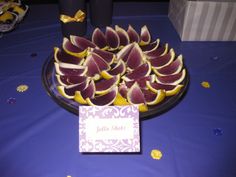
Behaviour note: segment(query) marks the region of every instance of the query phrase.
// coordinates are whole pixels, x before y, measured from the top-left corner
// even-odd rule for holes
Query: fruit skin
[[[89,48],[95,48],[96,46],[96,45],[87,39],[83,37],[78,36],[70,35],[70,40],[72,44],[76,46],[82,50],[87,50]]]
[[[85,57],[87,53],[87,52],[86,48],[85,50],[80,49],[76,46],[72,44],[68,38],[63,38],[63,44],[62,46],[64,51],[71,55],[76,57],[81,58]],[[70,51],[68,47],[66,46],[69,45],[75,49],[78,51]]]
[[[151,66],[149,62],[145,63],[141,65],[135,69],[131,72],[122,77],[123,80],[126,81],[130,81],[141,78],[142,77],[144,77],[150,75],[151,71]]]
[[[117,75],[121,75],[120,76],[124,75],[126,71],[125,66],[125,64],[121,59],[116,65],[115,67],[108,71],[105,70],[100,73],[103,78],[105,79],[109,79]],[[119,71],[120,70],[122,71]]]
[[[134,43],[134,45],[130,53],[129,54],[126,64],[128,68],[132,70],[136,68],[142,64],[143,64],[145,60],[146,60],[144,55],[143,54],[141,49],[137,43]]]
[[[58,48],[59,47],[54,47],[54,59],[57,63],[62,62],[66,63],[75,64],[81,65],[83,63],[84,59],[82,58],[76,57],[72,55],[69,54],[62,49]],[[59,58],[60,57],[62,58]]]
[[[87,104],[86,98],[94,98],[95,92],[95,85],[93,79],[88,86],[89,87],[87,87],[82,91],[76,91],[75,93],[74,100],[79,103],[82,104]],[[88,95],[85,95],[86,94]]]
[[[151,41],[151,36],[149,31],[146,25],[144,25],[141,29],[140,40],[139,45],[142,46],[148,45]],[[146,37],[149,39],[145,40],[145,38]],[[147,36],[145,36],[146,33]]]
[[[166,96],[173,96],[179,93],[181,89],[182,89],[184,85],[163,85],[159,83],[152,83],[148,81],[147,82],[146,84],[149,89],[154,92],[157,93],[159,89],[164,89],[165,91]],[[165,88],[165,87],[169,87],[170,88]]]
[[[140,38],[139,35],[131,25],[129,25],[128,28],[127,32],[130,40],[130,43],[134,42],[139,43],[140,42]]]
[[[110,27],[106,27],[106,30],[105,35],[107,43],[109,47],[108,49],[109,51],[113,51],[118,49],[120,45],[120,39],[117,33],[114,29]]]
[[[97,83],[95,83],[95,87],[96,89],[95,93],[99,95],[108,93],[114,86],[117,86],[120,80],[120,75],[116,75],[118,76],[114,76],[113,78],[106,80],[102,80]],[[106,87],[102,89],[98,87],[101,87],[107,84],[111,84],[106,88]]]
[[[99,96],[92,98],[94,99],[87,98],[86,100],[88,104],[88,105],[93,106],[108,106],[112,104],[116,98],[116,96],[118,92],[118,87],[116,86],[114,87],[110,90],[111,91],[103,95],[99,95]],[[104,101],[107,96],[111,96],[111,100],[110,100],[107,102]],[[95,102],[97,101],[97,102],[101,101],[101,102],[96,104]]]
[[[136,83],[128,90],[127,97],[128,103],[130,103],[132,105],[137,105],[138,107],[140,112],[144,112],[148,111],[148,108],[145,102],[145,99],[143,94],[137,83]],[[131,96],[132,98],[132,96],[136,96],[136,97],[139,100],[132,100]],[[134,93],[135,92],[137,93]],[[138,98],[137,96],[138,95]],[[133,102],[134,101],[136,102]]]
[[[130,41],[128,33],[122,28],[117,25],[115,25],[115,29],[120,39],[120,44],[119,49],[120,49],[124,47],[130,43]]]
[[[78,75],[82,76],[85,75],[86,71],[87,73],[88,68],[83,66],[71,64],[65,63],[60,63],[54,62],[55,69],[57,74],[62,75]]]
[[[109,48],[106,41],[106,38],[103,32],[98,28],[97,28],[93,31],[92,38],[92,42],[98,46],[99,48],[103,50],[107,50]]]
[[[147,106],[148,105],[156,105],[164,100],[166,95],[164,90],[159,90],[156,92],[156,96],[155,100],[151,101],[152,102],[148,102],[146,101]]]
[[[152,69],[154,73],[158,76],[163,76],[176,74],[180,72],[182,70],[183,66],[183,59],[182,55],[179,55],[176,60],[175,60],[171,63],[163,67],[162,67],[159,69],[153,67]]]
[[[186,75],[186,70],[184,69],[183,68],[182,72],[178,73],[174,75],[161,76],[157,77],[156,78],[157,83],[169,85],[169,84],[172,85],[177,85],[181,83],[184,79]]]
[[[127,100],[126,98],[125,100],[124,96],[123,98],[119,92],[118,91],[116,98],[113,103],[113,104],[117,106],[121,106],[130,105],[130,104]]]

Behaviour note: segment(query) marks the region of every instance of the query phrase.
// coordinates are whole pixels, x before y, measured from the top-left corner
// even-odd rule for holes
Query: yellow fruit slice
[[[117,93],[116,99],[114,100],[113,104],[117,106],[119,106],[130,105],[130,103],[126,100],[128,99],[124,99],[126,98],[122,97],[120,93]]]
[[[166,95],[164,90],[158,90],[156,93],[156,97],[153,101],[149,102],[146,102],[147,105],[155,105],[159,103],[164,100],[164,99]]]
[[[83,50],[80,49],[76,46],[72,44],[68,38],[63,38],[63,43],[62,48],[63,46],[64,51],[71,55],[81,58],[85,57],[87,54],[87,49]]]

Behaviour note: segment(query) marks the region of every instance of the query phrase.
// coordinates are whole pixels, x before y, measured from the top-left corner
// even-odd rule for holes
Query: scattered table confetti
[[[206,88],[210,88],[211,87],[209,82],[205,81],[201,82],[202,87]]]
[[[19,85],[16,90],[19,92],[23,92],[27,91],[29,87],[26,85]]]
[[[9,104],[15,104],[16,102],[16,98],[12,97],[8,98],[6,102]]]
[[[212,57],[213,60],[218,60],[220,58],[217,56]]]
[[[162,152],[160,150],[154,149],[151,151],[151,157],[156,160],[160,160],[162,157]]]
[[[37,55],[37,53],[31,53],[30,57],[31,56],[32,57],[36,57]]]
[[[223,135],[223,130],[220,128],[215,128],[213,129],[214,135],[219,136]]]

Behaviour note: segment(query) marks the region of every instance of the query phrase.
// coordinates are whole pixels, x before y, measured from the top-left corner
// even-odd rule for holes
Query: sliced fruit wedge
[[[169,49],[171,50],[166,54],[162,56],[157,57],[149,60],[153,68],[158,69],[162,68],[168,65],[173,61],[175,57],[175,53],[173,49]]]
[[[86,100],[89,105],[94,106],[107,106],[112,104],[116,98],[116,96],[118,92],[118,87],[116,87],[118,86],[114,87],[107,93],[103,95],[96,96],[93,98],[87,98]]]
[[[156,77],[156,80],[158,83],[170,85],[177,85],[181,83],[184,79],[186,75],[186,71],[184,68],[181,72],[173,75],[163,76]]]
[[[78,36],[70,35],[70,39],[72,44],[83,50],[86,50],[88,48],[95,48],[96,46],[96,45],[87,39],[83,37]]]
[[[120,46],[119,47],[120,49],[124,47],[130,43],[130,41],[128,33],[122,28],[117,25],[115,25],[115,29],[119,37],[120,41]]]
[[[134,42],[139,43],[140,42],[140,38],[139,35],[131,25],[129,25],[128,28],[127,32],[131,43]]]
[[[110,27],[106,27],[106,30],[105,35],[107,43],[109,47],[108,50],[109,50],[113,51],[118,49],[120,45],[120,39],[117,33],[114,29]]]
[[[63,44],[62,46],[63,50],[69,54],[77,57],[82,58],[86,56],[87,50],[81,49],[71,43],[69,39],[65,38],[63,38]]]
[[[142,112],[144,112],[148,110],[148,108],[145,102],[145,98],[143,93],[141,89],[140,88],[136,82],[128,91],[127,95],[127,99],[129,103],[133,105],[137,105],[139,107],[139,111]]]
[[[55,47],[54,50],[54,57],[55,61],[59,63],[60,62],[66,63],[75,64],[81,65],[83,63],[84,59],[82,58],[76,57],[65,52],[64,50],[57,47]]]
[[[126,63],[127,67],[131,69],[132,70],[138,67],[142,64],[143,64],[143,61],[145,61],[145,58],[141,49],[137,43],[135,43],[134,46],[131,51],[129,55]]]
[[[144,25],[141,29],[140,40],[139,45],[141,46],[148,45],[151,41],[151,36],[149,31],[146,25]]]
[[[183,66],[183,59],[182,55],[179,55],[177,59],[170,64],[166,66],[162,67],[159,69],[154,68],[154,67],[152,68],[155,74],[159,76],[173,75],[178,73],[182,70]]]
[[[147,81],[147,87],[152,91],[156,93],[161,89],[161,90],[165,90],[166,97],[167,96],[172,96],[178,94],[183,87],[183,85],[169,85],[151,82]]]
[[[100,56],[101,57],[110,65],[112,64],[116,57],[115,54],[111,53],[111,52],[95,48],[95,49],[92,50],[92,52],[93,52]]]
[[[109,79],[113,77],[114,76],[119,75],[121,76],[125,74],[126,69],[125,62],[124,64],[123,60],[120,60],[115,66],[115,67],[110,70],[105,71],[107,70],[105,70],[101,72],[101,76],[105,79]]]
[[[157,40],[153,42],[143,46],[140,46],[142,50],[144,53],[151,52],[155,50],[159,47],[160,43],[160,39],[155,39]]]
[[[73,85],[65,86],[57,86],[58,92],[63,96],[66,98],[70,99],[74,99],[75,93],[77,91],[81,91],[85,89],[88,85],[89,81],[88,80],[82,83]]]
[[[134,43],[132,43],[127,45],[119,51],[116,55],[117,60],[119,61],[120,60],[124,60],[122,61],[126,62],[131,51],[134,45]]]
[[[65,86],[79,84],[86,81],[88,79],[90,79],[86,76],[72,75],[60,75],[56,74],[56,76],[57,80],[60,85]]]
[[[88,68],[84,66],[77,65],[65,63],[60,63],[54,62],[55,68],[56,73],[63,76],[64,75],[69,75],[69,76],[73,75],[77,76],[81,76],[85,75],[86,71],[87,73]]]
[[[120,106],[130,105],[130,103],[126,100],[128,99],[124,98],[118,91],[116,98],[113,103],[113,105]]]
[[[92,38],[92,42],[96,45],[101,49],[104,50],[108,49],[108,47],[105,35],[104,34],[99,28],[97,28],[93,31]]]
[[[83,65],[87,67],[88,69],[86,75],[89,77],[91,77],[95,79],[95,80],[100,79],[100,70],[98,66],[94,60],[92,56],[93,55],[89,55],[86,59]]]
[[[93,80],[91,80],[91,81],[87,87],[82,91],[76,91],[75,93],[74,100],[77,102],[81,104],[87,104],[87,103],[86,99],[89,98],[94,98],[95,94],[95,85]]]
[[[166,95],[164,90],[158,90],[157,92],[153,92],[150,90],[142,90],[142,91],[144,95],[145,101],[147,105],[156,105],[164,100],[164,99]]]
[[[125,81],[129,81],[136,80],[143,77],[148,76],[150,75],[151,71],[151,66],[149,62],[145,63],[141,65],[135,69],[131,72],[122,77],[123,80]]]
[[[114,76],[110,79],[106,80],[107,79],[102,79],[95,83],[95,91],[96,89],[95,93],[98,94],[105,94],[109,92],[113,87],[117,86],[120,80],[120,75],[116,75],[118,76]]]
[[[137,83],[138,84],[140,88],[147,88],[146,82],[148,81],[152,82],[151,83],[155,81],[156,76],[154,74],[140,78],[136,80],[130,81],[126,81],[125,83],[128,88],[130,88],[136,81]]]
[[[104,59],[100,57],[100,56],[95,53],[90,53],[87,57],[84,63],[85,64],[83,65],[88,67],[87,76],[92,77],[96,80],[100,78],[100,72],[104,70],[109,70],[110,68],[110,67],[106,62],[106,61],[102,60]]]
[[[104,70],[110,70],[110,66],[109,65],[102,57],[95,53],[91,53],[91,56],[97,65],[100,71],[100,72]]]
[[[159,47],[155,48],[155,50],[148,51],[144,52],[146,54],[147,58],[151,59],[153,58],[157,58],[157,57],[165,55],[168,51],[168,46],[169,48],[168,43],[166,43],[166,44],[162,46],[157,46]]]
[[[118,88],[118,91],[122,97],[127,98],[128,88],[125,84],[126,83],[121,83]]]

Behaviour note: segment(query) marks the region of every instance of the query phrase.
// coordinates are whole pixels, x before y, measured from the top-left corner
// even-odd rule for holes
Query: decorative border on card
[[[127,152],[140,152],[140,140],[139,117],[139,109],[135,106],[80,106],[79,109],[79,148],[80,152],[122,152],[120,153]],[[90,132],[87,130],[88,126],[87,127],[88,121],[97,122],[101,121],[106,121],[106,120],[115,122],[120,120],[117,119],[124,119],[124,121],[129,120],[129,127],[131,127],[128,131],[133,131],[128,133],[133,136],[128,138],[123,139],[122,136],[118,138],[110,138],[108,134],[108,139],[99,139],[88,137]],[[124,127],[124,131],[125,129],[127,127]],[[122,133],[126,133],[125,131]],[[107,134],[102,134],[105,135]]]

